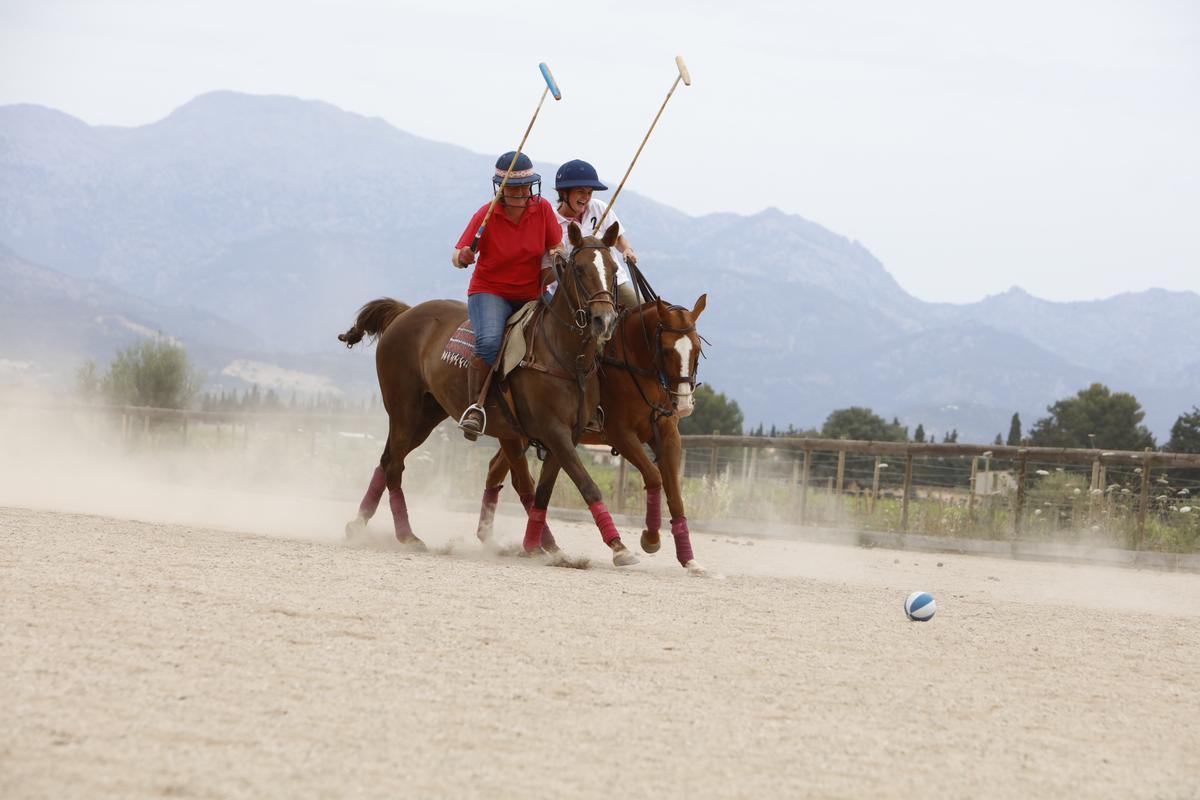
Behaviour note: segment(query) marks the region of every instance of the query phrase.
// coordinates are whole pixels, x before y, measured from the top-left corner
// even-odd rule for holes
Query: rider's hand
[[[632,267],[637,267],[637,258],[633,250],[630,248],[622,255],[626,264]]]
[[[455,265],[460,268],[464,268],[475,262],[475,254],[469,246],[465,246],[458,251],[458,263]]]

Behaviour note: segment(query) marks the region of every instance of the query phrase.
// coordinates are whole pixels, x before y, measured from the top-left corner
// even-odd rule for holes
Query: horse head
[[[618,223],[611,224],[601,238],[583,235],[578,225],[572,221],[568,229],[568,237],[571,248],[569,256],[558,264],[560,290],[564,290],[576,317],[576,323],[581,328],[590,328],[591,335],[601,347],[612,337],[618,318],[615,301],[616,283],[616,264],[610,252],[619,235]]]
[[[701,294],[690,312],[683,306],[668,305],[660,299],[656,300],[658,319],[655,335],[656,340],[655,358],[659,362],[656,366],[660,378],[671,397],[673,407],[678,418],[688,417],[694,410],[694,391],[699,358],[702,352],[702,341],[695,327],[696,321],[706,306],[706,294]]]

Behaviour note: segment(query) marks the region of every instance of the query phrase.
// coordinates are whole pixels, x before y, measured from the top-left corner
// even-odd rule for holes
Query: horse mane
[[[363,305],[358,312],[354,325],[344,333],[338,335],[338,339],[346,344],[347,348],[351,348],[368,335],[374,342],[398,316],[409,309],[408,305],[391,298],[378,298]]]

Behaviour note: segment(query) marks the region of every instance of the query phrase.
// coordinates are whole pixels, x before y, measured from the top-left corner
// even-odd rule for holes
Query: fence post
[[[970,478],[968,508],[968,519],[972,524],[975,519],[975,512],[977,485],[978,456],[972,457],[970,472]]]
[[[803,464],[801,484],[800,505],[800,520],[801,524],[805,524],[806,520],[806,511],[811,462],[811,450],[806,447],[803,451]]]
[[[758,448],[750,448],[750,456],[748,472],[748,495],[753,496],[755,487],[757,468],[757,458]]]
[[[1027,464],[1027,455],[1026,450],[1022,448],[1019,452],[1018,459],[1017,487],[1013,525],[1013,539],[1017,538],[1020,534],[1022,525],[1022,517],[1025,499]]]
[[[710,488],[714,490],[717,479],[717,470],[718,450],[715,443],[710,452],[709,477],[710,475]],[[719,430],[713,430],[714,437],[719,435]]]
[[[618,514],[623,513],[625,487],[627,464],[624,456],[619,456],[616,484],[614,493],[615,497],[615,506]]]
[[[907,532],[908,525],[909,505],[909,497],[911,488],[913,465],[913,454],[909,451],[906,455],[906,459],[902,493],[901,522],[901,532]]]
[[[1091,484],[1089,490],[1089,499],[1088,518],[1090,524],[1094,524],[1097,516],[1097,509],[1100,503],[1099,498],[1103,499],[1103,494],[1096,495],[1097,490],[1103,493],[1101,464],[1100,460],[1097,459],[1092,462],[1092,467]]]
[[[875,458],[871,494],[868,513],[873,516],[878,498],[879,491],[882,457],[877,455]]]
[[[1143,463],[1137,530],[1134,545],[1134,551],[1139,550],[1144,539],[1148,510],[1150,479],[1151,468],[1149,454],[1152,448],[1146,447],[1147,456]]]
[[[835,496],[836,508],[835,519],[841,519],[843,512],[843,498],[844,478],[846,451],[842,448],[838,453],[836,480],[836,491]]]

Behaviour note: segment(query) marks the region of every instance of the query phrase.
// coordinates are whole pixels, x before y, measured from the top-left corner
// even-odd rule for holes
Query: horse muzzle
[[[591,318],[591,334],[596,340],[601,346],[611,339],[615,332],[618,316],[614,309],[607,307],[601,310],[594,311]]]
[[[693,413],[695,406],[694,396],[689,385],[685,392],[672,392],[673,398],[673,405],[677,418],[684,418],[689,416]]]

